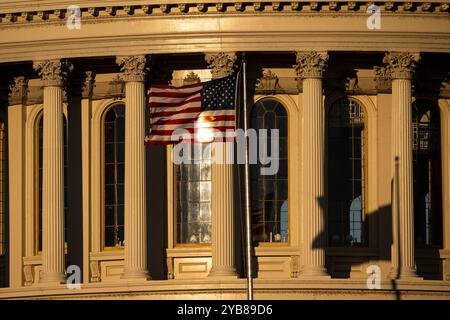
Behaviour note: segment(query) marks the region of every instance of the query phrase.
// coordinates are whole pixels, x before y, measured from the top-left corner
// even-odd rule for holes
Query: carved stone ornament
[[[229,53],[222,52],[217,53],[209,53],[205,55],[205,59],[208,65],[208,68],[211,69],[213,79],[214,78],[219,78],[227,76],[233,74],[234,65],[237,59],[236,54],[228,52]]]
[[[137,56],[117,56],[116,63],[120,66],[123,73],[124,80],[127,82],[132,81],[145,81],[145,76],[147,69],[146,64],[147,66],[147,58],[143,55],[139,55]]]
[[[41,78],[42,78],[44,87],[47,86],[62,86],[67,79],[69,74],[73,69],[73,65],[67,61],[62,61],[57,59],[55,60],[50,60],[36,61],[33,63],[33,67],[38,73]]]
[[[108,95],[112,96],[116,98],[123,98],[125,95],[125,82],[122,77],[118,74],[109,82]]]
[[[262,77],[261,78],[257,80],[256,87],[258,90],[269,91],[274,91],[280,89],[281,89],[279,85],[279,80],[278,76],[272,71],[270,70],[265,70]]]
[[[85,79],[83,85],[82,97],[84,98],[88,98],[92,97],[94,88],[95,86],[95,75],[94,71],[86,71],[85,74]]]
[[[336,1],[330,1],[329,5],[329,9],[334,11],[338,10],[338,5]]]
[[[395,6],[394,2],[390,1],[388,2],[386,2],[384,7],[386,11],[392,11],[395,7]]]
[[[263,4],[260,2],[254,2],[253,5],[255,11],[261,11],[263,8]]]
[[[380,91],[389,91],[391,88],[391,80],[390,75],[386,67],[382,67],[376,66],[375,68],[374,66],[374,71],[375,75],[374,80],[376,83],[376,89]]]
[[[348,4],[348,10],[355,10],[357,9],[357,5],[355,1],[349,1]]]
[[[106,7],[105,11],[110,15],[112,16],[116,15],[117,9],[118,8],[111,6],[107,6],[109,7]]]
[[[23,19],[25,19],[27,21],[32,21],[33,19],[33,15],[29,12],[23,12],[21,15]]]
[[[443,3],[440,4],[439,9],[441,12],[445,12],[449,10],[450,6],[450,4],[448,3],[443,2]]]
[[[411,2],[405,2],[403,6],[403,10],[405,11],[409,11],[413,9],[413,3]]]
[[[357,75],[350,75],[352,76],[347,76],[345,80],[345,89],[348,91],[352,91],[359,90],[360,88],[358,84],[358,79]]]
[[[198,83],[202,80],[200,78],[197,74],[192,71],[191,72],[187,74],[185,78],[183,80],[183,85],[188,85]]]
[[[385,54],[385,57],[383,58],[383,62],[386,66],[388,72],[391,79],[411,79],[415,67],[421,56],[417,53],[412,54],[408,52],[400,52],[392,53],[390,52]]]
[[[26,99],[29,91],[28,86],[28,81],[25,77],[21,76],[22,77],[15,77],[14,80],[14,84],[9,86],[10,92],[9,97],[9,101],[11,105],[20,104],[25,104]]]
[[[216,10],[219,12],[223,12],[225,10],[225,6],[224,3],[219,2],[221,3],[216,3]]]
[[[179,4],[178,7],[180,12],[184,13],[188,12],[189,8],[187,5],[188,4],[183,3],[181,4]]]
[[[301,79],[310,78],[322,78],[324,72],[327,66],[328,56],[327,52],[320,52],[313,51],[309,52],[296,52],[296,60],[297,64],[293,66],[295,69],[297,77],[297,80]]]
[[[295,1],[291,2],[291,9],[295,11],[298,11],[300,8],[300,3]]]

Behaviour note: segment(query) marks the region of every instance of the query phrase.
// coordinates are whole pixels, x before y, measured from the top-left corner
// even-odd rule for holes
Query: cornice
[[[375,2],[371,1],[284,1],[264,2],[260,1],[234,2],[217,0],[213,2],[203,1],[181,0],[172,3],[165,1],[120,1],[116,0],[104,1],[85,0],[79,4],[82,19],[98,19],[102,20],[123,17],[161,16],[174,15],[178,16],[216,14],[280,14],[284,13],[307,14],[331,14],[335,15],[340,13],[361,14],[367,15],[366,10]],[[15,0],[0,5],[0,25],[11,24],[17,25],[61,21],[65,21],[68,6],[73,5],[73,1],[58,1],[54,0],[40,1],[37,6],[36,1],[22,0]],[[392,1],[377,1],[376,3],[380,8],[382,14],[421,14],[448,15],[450,11],[450,2],[445,0],[411,1],[390,0]]]

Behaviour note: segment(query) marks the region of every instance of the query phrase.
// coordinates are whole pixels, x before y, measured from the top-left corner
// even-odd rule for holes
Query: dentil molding
[[[304,13],[311,14],[330,13],[334,14],[338,12],[367,14],[367,8],[374,4],[374,1],[298,1],[242,2],[216,1],[212,2],[200,1],[180,0],[171,3],[166,1],[120,1],[116,0],[104,1],[86,0],[76,4],[80,7],[81,19],[110,19],[116,17],[171,15],[208,14],[257,14]],[[67,11],[68,6],[75,4],[70,1],[62,1],[48,0],[39,2],[38,6],[35,1],[8,1],[0,6],[0,24],[24,24],[48,22],[61,20],[65,21],[72,13]],[[392,1],[377,1],[376,4],[382,13],[389,14],[448,14],[450,6],[448,1],[441,0],[419,1],[404,1],[394,0]]]

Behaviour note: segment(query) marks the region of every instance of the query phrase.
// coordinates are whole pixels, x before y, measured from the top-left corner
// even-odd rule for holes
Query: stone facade
[[[400,291],[402,298],[423,298],[450,299],[450,10],[447,1],[380,1],[381,30],[370,30],[365,21],[371,16],[366,11],[373,1],[201,2],[186,0],[164,4],[157,1],[84,1],[77,10],[68,9],[71,2],[42,0],[38,6],[32,1],[20,0],[0,3],[0,120],[6,124],[7,149],[2,155],[8,175],[1,190],[8,198],[9,207],[0,212],[2,233],[0,256],[0,298],[108,298],[245,299],[246,293],[243,217],[242,174],[237,165],[211,164],[211,243],[206,245],[178,244],[176,170],[170,159],[172,147],[145,147],[143,141],[148,125],[146,90],[151,83],[190,85],[240,72],[244,57],[248,65],[248,107],[271,99],[284,107],[287,115],[287,176],[289,240],[284,243],[262,243],[254,247],[255,299],[347,298],[395,299]],[[364,108],[364,224],[367,237],[363,245],[333,246],[328,236],[329,222],[328,121],[329,108],[341,98],[350,99]],[[439,112],[440,194],[441,244],[433,248],[415,245],[414,150],[413,104],[417,101],[430,101]],[[124,106],[124,149],[123,204],[124,237],[117,246],[105,246],[105,180],[105,114],[115,106]],[[81,290],[70,290],[65,286],[68,265],[79,265],[82,275]],[[381,272],[381,289],[371,290],[367,287],[368,272],[375,264]],[[215,145],[216,150],[229,150],[229,142]],[[68,27],[68,22],[79,19],[80,28]],[[45,124],[40,137],[41,116]]]

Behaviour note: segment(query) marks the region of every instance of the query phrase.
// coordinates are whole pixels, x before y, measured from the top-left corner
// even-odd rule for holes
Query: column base
[[[57,285],[66,284],[67,282],[66,275],[63,273],[54,272],[50,273],[43,273],[39,281],[40,284],[51,285]]]
[[[393,268],[389,274],[390,279],[407,280],[419,280],[424,279],[418,275],[417,274],[415,269],[411,268],[401,268],[399,272],[398,268]]]
[[[301,272],[299,276],[299,278],[306,279],[318,280],[322,279],[324,280],[331,279],[331,277],[328,273],[327,269],[325,267],[317,266],[305,266]]]
[[[233,279],[237,279],[238,277],[235,268],[229,267],[222,267],[220,268],[216,267],[212,267],[208,275],[208,277],[215,278]]]
[[[126,280],[131,280],[144,281],[151,280],[151,278],[147,270],[135,269],[124,269],[124,271],[121,277],[121,279]]]
[[[409,268],[401,268],[400,270],[399,279],[402,280],[418,280],[422,278],[418,276],[415,269],[411,268],[407,267]]]

